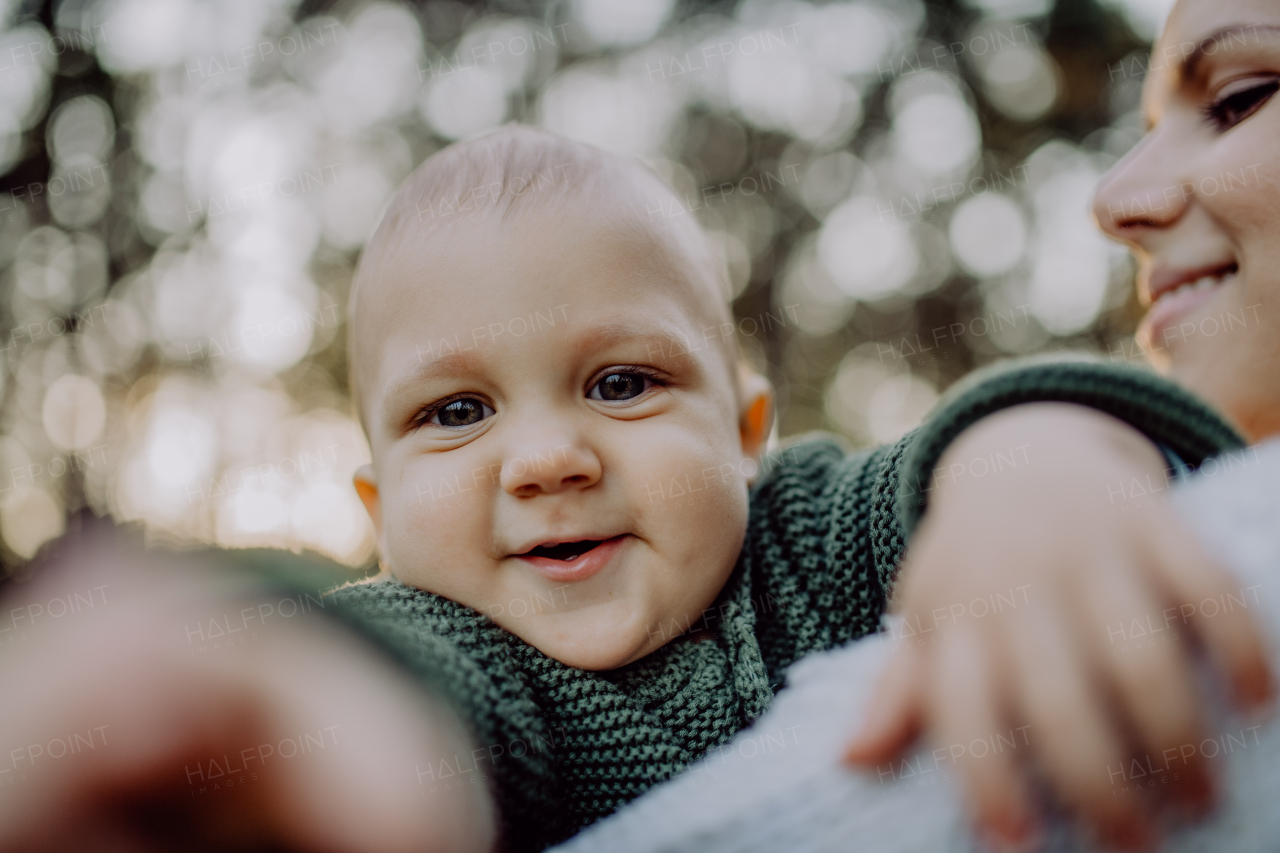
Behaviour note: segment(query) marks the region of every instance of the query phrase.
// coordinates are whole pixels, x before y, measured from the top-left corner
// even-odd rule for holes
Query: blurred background
[[[893,440],[915,424],[947,385],[974,367],[1009,356],[1067,349],[1138,362],[1131,335],[1137,316],[1128,255],[1096,234],[1087,209],[1096,179],[1142,135],[1138,101],[1150,45],[1169,0],[721,0],[491,0],[487,2],[283,2],[279,0],[7,0],[0,11],[0,571],[13,573],[86,506],[171,539],[315,549],[355,567],[372,559],[372,533],[349,476],[369,455],[347,399],[345,302],[355,259],[395,186],[416,164],[447,143],[509,121],[528,122],[642,158],[672,182],[684,204],[664,214],[697,216],[729,264],[739,337],[779,391],[781,436],[818,428],[840,432],[856,446]]]

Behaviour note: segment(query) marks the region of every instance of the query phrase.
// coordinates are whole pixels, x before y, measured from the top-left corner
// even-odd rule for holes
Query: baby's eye
[[[642,373],[631,371],[620,371],[608,374],[599,380],[591,390],[589,396],[593,399],[605,401],[625,401],[639,396],[655,383],[652,378]]]
[[[454,428],[470,426],[480,422],[485,418],[495,413],[493,409],[482,401],[476,398],[459,398],[435,410],[425,422],[447,428]]]

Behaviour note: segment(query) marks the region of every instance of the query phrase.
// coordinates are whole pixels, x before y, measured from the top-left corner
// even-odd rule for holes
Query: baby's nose
[[[598,457],[588,449],[569,443],[524,450],[504,460],[501,476],[501,485],[506,492],[520,498],[538,494],[552,494],[575,488],[586,488],[597,483],[601,475],[601,467]]]

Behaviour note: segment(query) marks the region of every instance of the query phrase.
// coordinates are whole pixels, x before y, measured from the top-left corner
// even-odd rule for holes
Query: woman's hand
[[[0,850],[129,849],[355,851],[488,851],[495,845],[494,808],[483,783],[440,792],[422,786],[420,769],[472,753],[459,724],[357,638],[315,615],[259,620],[251,638],[233,635],[191,643],[191,626],[212,632],[211,621],[235,627],[243,609],[260,605],[244,589],[231,596],[214,575],[173,564],[154,566],[156,558],[123,549],[101,533],[61,556],[32,581],[10,589],[1,611],[18,633],[0,651]],[[73,613],[51,603],[71,600]]]
[[[953,761],[969,807],[982,834],[1005,847],[1033,837],[1037,813],[1029,777],[1039,778],[1071,810],[1083,816],[1105,843],[1135,850],[1153,841],[1152,801],[1170,802],[1195,815],[1212,805],[1212,774],[1198,745],[1205,737],[1201,699],[1194,683],[1191,650],[1200,643],[1227,679],[1239,706],[1257,709],[1272,697],[1272,679],[1247,592],[1201,550],[1163,501],[1166,467],[1157,449],[1138,433],[1111,417],[1069,404],[1043,403],[1012,408],[969,429],[948,449],[934,475],[929,508],[902,567],[893,607],[901,617],[897,647],[879,684],[865,723],[846,755],[851,762],[873,766],[891,760],[925,728],[943,761]]]

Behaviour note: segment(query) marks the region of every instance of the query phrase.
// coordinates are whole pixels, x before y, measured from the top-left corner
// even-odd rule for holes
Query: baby
[[[771,387],[736,352],[721,267],[696,221],[670,212],[671,190],[640,164],[532,129],[509,127],[436,153],[404,183],[365,250],[355,277],[350,322],[352,387],[373,454],[354,482],[376,526],[383,575],[339,590],[313,615],[260,630],[258,640],[215,660],[183,653],[184,625],[220,613],[254,613],[252,593],[212,589],[230,562],[279,569],[298,559],[276,552],[209,554],[218,572],[144,571],[133,564],[170,560],[75,543],[10,602],[47,600],[86,578],[111,582],[112,605],[61,630],[44,624],[1,661],[0,735],[15,744],[48,743],[88,725],[111,733],[110,748],[33,764],[0,799],[0,849],[59,849],[102,834],[91,813],[119,833],[112,803],[137,823],[137,800],[183,805],[157,824],[171,843],[174,824],[221,828],[221,838],[308,850],[487,850],[497,828],[506,850],[541,850],[609,814],[729,739],[767,710],[793,661],[876,631],[889,603],[922,639],[890,663],[850,755],[873,765],[908,745],[921,730],[946,745],[1022,730],[1039,777],[1112,842],[1142,844],[1149,805],[1141,792],[1114,793],[1106,768],[1200,739],[1200,706],[1185,641],[1118,657],[1105,652],[1110,626],[1148,612],[1236,592],[1232,578],[1211,563],[1169,513],[1118,514],[1108,500],[1117,483],[1162,481],[1168,461],[1194,465],[1241,440],[1214,412],[1170,383],[1132,368],[1081,363],[1027,363],[960,382],[922,427],[893,445],[851,455],[821,436],[764,453],[772,423]],[[1021,767],[998,757],[956,762],[972,814],[993,839],[1017,843],[1036,819]],[[1263,642],[1243,611],[1190,625],[1230,678],[1238,698],[1257,704],[1271,693]],[[334,733],[333,742],[296,760],[263,763],[255,747],[314,729]],[[1028,464],[930,491],[934,471],[969,471],[972,460],[1014,456]],[[1194,807],[1208,802],[1208,771],[1193,760],[1167,794]],[[228,797],[191,786],[213,772],[244,771]],[[1017,603],[977,619],[955,615],[975,599]],[[389,656],[321,622],[337,615]]]
[[[375,463],[356,475],[356,486],[376,524],[383,565],[395,578],[480,612],[550,657],[574,668],[609,671],[647,656],[672,638],[660,626],[695,623],[725,585],[743,543],[748,507],[746,481],[763,449],[770,425],[768,384],[743,369],[720,324],[731,324],[713,258],[692,222],[658,220],[650,211],[667,200],[659,180],[636,167],[532,130],[509,130],[438,154],[398,195],[365,252],[352,297],[350,358],[359,408]],[[450,200],[489,190],[493,196],[471,215],[451,214]]]
[[[770,386],[735,351],[721,268],[696,221],[668,217],[670,190],[639,164],[534,129],[510,127],[437,153],[406,181],[365,250],[352,292],[350,358],[354,389],[374,459],[354,480],[377,529],[383,577],[337,594],[352,617],[387,644],[470,723],[478,749],[430,769],[428,779],[491,779],[509,847],[534,851],[567,837],[672,775],[763,713],[795,659],[875,631],[885,610],[920,495],[944,450],[967,459],[1028,447],[1040,466],[996,484],[953,485],[926,520],[898,602],[905,615],[936,621],[955,601],[1021,589],[1029,606],[957,632],[941,648],[915,654],[892,676],[855,752],[870,761],[905,745],[922,725],[947,738],[999,727],[1010,714],[1031,724],[1048,779],[1113,842],[1140,844],[1145,828],[1140,800],[1114,796],[1102,770],[1131,744],[1168,746],[1199,731],[1188,666],[1176,649],[1118,663],[1095,654],[1122,609],[1223,588],[1230,583],[1169,520],[1135,532],[1096,510],[1103,483],[1164,474],[1165,460],[1140,431],[1191,464],[1240,440],[1205,407],[1160,380],[1135,371],[1082,364],[1033,365],[965,384],[920,431],[895,445],[847,457],[831,439],[809,439],[763,457],[772,419]],[[1012,766],[971,767],[971,807],[986,831],[1009,842],[1024,837],[1034,816]],[[1219,648],[1242,698],[1260,702],[1270,691],[1261,643],[1244,615],[1204,640]],[[1174,796],[1203,806],[1208,778],[1194,767]],[[1010,637],[1030,628],[1027,654],[1009,654]],[[1149,567],[1178,553],[1166,576]],[[954,688],[940,698],[929,684]]]

